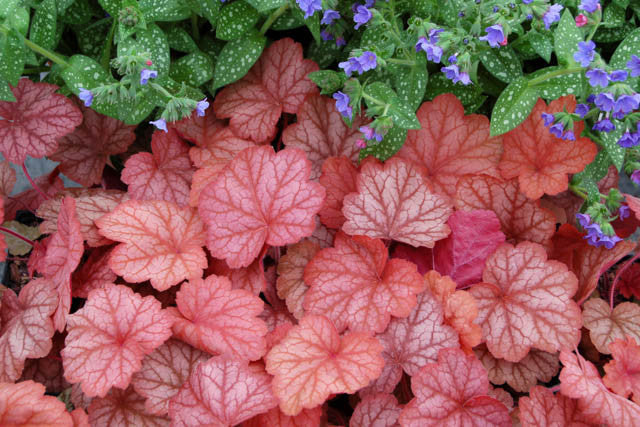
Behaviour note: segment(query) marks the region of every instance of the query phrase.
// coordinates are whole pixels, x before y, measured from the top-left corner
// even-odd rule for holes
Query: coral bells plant
[[[97,0],[4,0],[0,5],[0,229],[0,260],[5,262],[0,297],[0,425],[111,426],[305,426],[640,426],[640,253],[635,235],[640,222],[640,6],[637,1],[461,0]],[[54,170],[32,178],[32,165],[45,157]]]

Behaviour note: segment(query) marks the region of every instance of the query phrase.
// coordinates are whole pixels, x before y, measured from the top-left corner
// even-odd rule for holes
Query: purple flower
[[[339,36],[336,39],[336,46],[345,46],[346,44],[346,42],[344,38],[345,37]]]
[[[588,226],[590,224],[591,220],[590,216],[588,214],[578,213],[577,212],[576,217],[580,225],[584,228]]]
[[[607,118],[604,119],[599,121],[595,123],[592,129],[597,131],[604,132],[610,132],[614,130],[615,130],[615,125]]]
[[[558,138],[562,138],[564,130],[564,126],[562,123],[558,122],[549,127],[549,131],[550,133]]]
[[[80,87],[80,91],[78,95],[78,98],[83,101],[85,106],[89,108],[92,104],[93,100],[93,93],[89,90]]]
[[[615,103],[614,111],[623,113],[625,115],[636,109],[640,106],[640,95],[636,94],[632,95],[622,94],[617,99]]]
[[[200,118],[201,117],[205,116],[205,111],[209,106],[210,105],[206,97],[205,98],[197,103],[196,108],[197,114]]]
[[[575,141],[575,136],[573,131],[572,130],[568,130],[563,134],[562,139],[564,140]]]
[[[377,58],[376,54],[370,51],[365,51],[361,56],[356,59],[361,65],[363,71],[371,70],[376,68],[377,64]]]
[[[640,185],[640,169],[636,169],[638,170],[634,170],[634,171],[630,176],[630,180],[636,184]]]
[[[338,11],[330,9],[328,9],[324,11],[323,17],[321,21],[321,24],[326,25],[330,25],[334,22],[333,21],[340,18],[340,15]]]
[[[355,27],[353,28],[357,29],[362,25],[366,23],[371,19],[372,15],[372,14],[367,7],[362,5],[358,5],[356,8],[356,13],[353,18],[356,23]]]
[[[589,103],[594,103],[596,94],[592,94],[588,95],[588,96],[586,100]]]
[[[428,41],[426,37],[422,36],[424,37],[420,37],[415,47],[416,51],[423,50],[427,55],[427,59],[432,62],[439,63],[443,52],[442,48]]]
[[[555,4],[550,6],[544,14],[542,18],[546,29],[549,29],[552,24],[560,20],[560,12],[563,8],[563,5]]]
[[[542,113],[542,117],[544,122],[544,125],[547,127],[551,125],[555,121],[555,117],[554,114],[546,113]]]
[[[485,36],[479,37],[480,40],[487,41],[491,47],[499,47],[505,38],[502,27],[501,25],[497,24],[498,25],[493,25],[489,27],[485,28],[487,35]]]
[[[598,9],[599,5],[599,1],[597,0],[582,0],[581,4],[579,5],[579,9],[585,11],[589,13],[593,13]]]
[[[304,20],[314,15],[315,12],[322,10],[322,0],[296,0],[299,7],[304,13],[305,11]]]
[[[324,41],[328,41],[333,39],[333,37],[331,33],[330,33],[325,29],[323,29],[320,33],[321,37]]]
[[[453,54],[455,55],[451,55],[448,59],[448,62],[451,64],[456,64],[457,62],[457,54]]]
[[[578,50],[574,53],[573,57],[576,62],[580,63],[582,67],[587,67],[593,60],[595,56],[595,43],[591,40],[587,42],[578,42]]]
[[[607,87],[609,83],[608,75],[603,69],[594,68],[586,72],[586,76],[589,80],[589,84],[593,87],[601,86],[602,88]]]
[[[612,94],[607,92],[602,92],[597,95],[594,102],[597,107],[602,111],[610,111],[614,108],[615,104],[615,100]]]
[[[347,76],[351,76],[352,72],[358,72],[358,74],[363,74],[363,69],[361,63],[355,57],[351,57],[346,61],[338,63],[339,68],[342,68],[345,72]]]
[[[383,137],[384,136],[380,134],[375,131],[372,127],[368,126],[362,126],[358,129],[363,133],[366,140],[370,140],[374,139],[378,142],[382,141]]]
[[[577,104],[575,111],[575,113],[579,115],[582,118],[589,112],[590,108],[587,104]]]
[[[147,84],[149,79],[152,78],[157,78],[158,73],[155,70],[151,70],[144,68],[141,70],[140,77],[140,83],[141,85],[145,85]]]
[[[630,216],[629,208],[628,205],[622,205],[619,207],[618,214],[618,215],[621,220],[625,220],[626,218]]]
[[[343,116],[351,120],[352,118],[352,108],[353,107],[349,106],[350,99],[348,95],[340,91],[338,91],[333,94],[333,97],[336,101],[336,107],[338,111]]]
[[[168,132],[167,125],[165,119],[161,118],[155,121],[150,121],[149,123],[153,125],[158,129],[165,131],[163,132]]]
[[[624,70],[615,70],[610,74],[609,79],[614,82],[625,81],[627,81],[626,80],[628,76],[628,72]]]
[[[618,241],[619,242],[623,240],[616,235],[610,236],[603,234],[602,234],[596,246],[598,247],[601,246],[605,246],[607,250],[608,249],[612,249]]]
[[[628,131],[626,131],[621,137],[618,141],[618,145],[625,148],[628,148],[636,146],[640,141],[638,141],[638,134],[634,133],[633,134]]]
[[[533,0],[522,0],[523,4],[529,4],[533,2]]]
[[[457,65],[456,64],[452,64],[452,65],[446,67],[442,67],[440,71],[444,72],[447,79],[453,80],[457,78],[459,74],[459,69]]]
[[[469,74],[466,72],[460,72],[457,77],[453,79],[453,83],[461,82],[464,86],[471,84],[471,80]]]
[[[640,76],[640,58],[636,55],[631,55],[631,59],[626,64],[627,68],[631,70],[631,77],[636,77]]]
[[[429,41],[434,44],[437,43],[439,38],[438,34],[445,31],[443,30],[445,29],[438,28],[434,28],[430,30],[429,31],[428,33]]]

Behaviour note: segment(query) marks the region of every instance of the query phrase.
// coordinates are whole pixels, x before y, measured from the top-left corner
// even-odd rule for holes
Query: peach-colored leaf
[[[0,197],[4,197],[9,196],[12,192],[16,182],[16,172],[8,161],[4,160],[5,161],[0,161]]]
[[[560,390],[564,395],[578,400],[578,409],[583,416],[595,424],[602,424],[616,426],[640,427],[640,406],[620,396],[609,391],[603,383],[596,367],[579,355],[563,351],[560,354],[560,360],[564,366],[560,374]]]
[[[141,297],[126,286],[113,285],[91,291],[83,308],[68,317],[67,328],[66,347],[61,351],[65,373],[65,378],[71,383],[81,382],[83,392],[89,396],[97,396],[104,397],[111,387],[126,389],[130,382],[133,374],[140,369],[143,357],[150,353],[170,337],[172,320],[168,313],[162,310],[159,302],[152,297]]]
[[[293,114],[297,113],[306,96],[317,92],[317,87],[306,75],[318,69],[317,63],[303,58],[302,45],[289,38],[283,38],[270,45],[243,79],[226,87],[216,95],[213,106],[218,118],[230,118],[230,125],[236,135],[260,143],[267,142],[275,136],[277,122],[283,112]]]
[[[300,149],[288,148],[275,153],[271,146],[260,146],[246,149],[236,156],[217,177],[215,181],[204,189],[200,197],[199,212],[207,227],[207,246],[214,257],[225,259],[231,268],[248,266],[257,256],[265,243],[274,246],[281,246],[297,242],[304,237],[311,235],[315,228],[314,217],[322,205],[325,195],[324,188],[319,184],[309,181],[310,163]]]
[[[264,270],[263,260],[259,257],[251,263],[248,267],[235,268],[230,268],[224,260],[215,259],[211,259],[205,275],[214,274],[220,276],[227,276],[231,282],[232,289],[244,289],[256,295],[258,295],[266,289],[266,282]]]
[[[134,141],[136,137],[134,132],[135,126],[129,126],[118,120],[98,113],[90,108],[86,107],[76,100],[75,105],[79,107],[83,115],[83,122],[71,133],[58,140],[59,146],[57,151],[49,157],[53,160],[58,161],[61,172],[70,178],[86,187],[101,183],[104,168],[110,156],[126,152],[128,148]]]
[[[199,147],[204,147],[209,144],[214,135],[225,126],[224,121],[216,118],[214,114],[206,114],[200,117],[195,110],[190,116],[176,122],[168,123],[168,127],[174,128],[182,138],[192,142]]]
[[[70,414],[72,418],[74,427],[91,427],[87,413],[83,409],[77,408],[79,409],[74,409]]]
[[[203,269],[208,265],[203,247],[205,238],[203,225],[194,209],[190,208],[180,208],[174,203],[163,201],[141,201],[131,200],[121,204],[112,212],[98,219],[96,223],[102,235],[115,241],[121,242],[113,251],[109,261],[110,267],[127,281],[135,283],[150,280],[153,287],[158,290],[163,291],[183,281],[201,277]]]
[[[307,265],[304,274],[304,281],[309,287],[306,293],[303,306],[308,313],[326,315],[341,333],[348,327],[353,331],[360,331],[380,333],[385,330],[391,317],[407,317],[416,304],[416,294],[424,290],[424,283],[414,264],[400,259],[388,259],[388,252],[382,241],[364,236],[349,237],[343,233],[338,233],[334,242],[334,247],[320,250]]]
[[[203,352],[175,339],[170,339],[144,358],[141,369],[133,375],[131,383],[137,393],[146,398],[145,409],[150,414],[167,415],[169,407],[169,400],[178,393],[182,385],[186,382],[194,368],[198,363],[206,361],[210,356]]]
[[[560,393],[554,394],[551,390],[541,386],[536,386],[530,389],[529,396],[524,396],[519,399],[520,418],[523,427],[549,427],[553,426],[590,427],[594,425],[591,418],[584,415],[578,410],[578,401],[561,395]]]
[[[553,101],[548,106],[542,99],[538,100],[528,118],[516,128],[503,135],[504,152],[499,165],[501,175],[506,179],[518,178],[520,189],[526,196],[532,199],[539,199],[543,194],[556,195],[568,189],[568,174],[576,173],[582,171],[584,167],[593,161],[598,151],[597,146],[588,138],[579,136],[583,128],[582,122],[577,124],[574,130],[576,141],[565,141],[553,136],[544,125],[542,113],[573,112],[577,103],[574,96],[566,96]]]
[[[352,161],[343,156],[340,157],[331,157],[324,161],[322,165],[322,172],[319,179],[320,184],[326,189],[326,197],[325,202],[319,213],[320,221],[329,228],[340,229],[346,220],[342,211],[344,197],[348,194],[357,191],[356,184],[358,172]]]
[[[272,409],[265,413],[258,415],[243,423],[241,427],[319,427],[321,424],[321,418],[323,413],[321,405],[312,409],[303,409],[297,416],[289,416],[285,414],[277,407]]]
[[[287,127],[283,132],[282,139],[285,145],[297,147],[303,150],[312,163],[311,179],[316,179],[319,175],[324,161],[330,157],[343,156],[353,162],[357,162],[359,149],[356,144],[356,140],[362,138],[362,133],[358,130],[360,126],[364,125],[369,121],[361,116],[356,116],[351,127],[346,125],[336,107],[336,103],[334,99],[316,94],[312,94],[306,98],[297,113],[297,122]]]
[[[113,272],[109,266],[108,261],[111,254],[111,247],[100,247],[91,251],[89,256],[80,269],[74,272],[72,276],[72,296],[83,298],[87,298],[90,291],[97,288],[101,288],[116,281],[117,275]]]
[[[341,336],[329,319],[323,316],[307,315],[287,335],[281,342],[272,348],[265,358],[267,372],[273,375],[273,390],[280,403],[280,409],[287,415],[297,415],[304,408],[310,409],[322,403],[333,393],[354,393],[380,375],[384,362],[380,355],[382,347],[378,340],[365,333],[352,332]]]
[[[632,302],[622,302],[616,306],[611,310],[609,303],[599,298],[593,298],[585,302],[583,311],[584,325],[590,332],[589,334],[592,342],[600,353],[606,354],[610,354],[609,345],[617,339],[625,339],[625,337],[630,337],[640,342],[640,306]]]
[[[64,403],[53,396],[45,396],[45,386],[31,381],[24,381],[16,384],[0,382],[0,425],[9,427],[25,426],[72,427],[73,423],[71,415],[67,411]]]
[[[610,362],[604,365],[604,370],[606,374],[603,379],[604,384],[616,393],[624,397],[629,397],[632,395],[633,402],[640,403],[640,348],[634,338],[628,337],[624,340],[615,340],[608,346],[613,358]]]
[[[447,199],[430,191],[429,186],[416,167],[407,161],[398,159],[391,159],[383,165],[375,162],[370,162],[363,165],[357,180],[357,192],[349,194],[344,197],[343,211],[346,221],[343,225],[343,231],[352,235],[364,235],[375,238],[396,240],[415,246],[433,247],[435,242],[446,237],[451,232],[446,222],[452,212],[451,206]]]
[[[286,254],[280,260],[278,264],[278,276],[276,284],[278,297],[286,301],[287,307],[297,320],[301,319],[304,315],[303,301],[308,287],[304,281],[304,271],[308,263],[321,248],[307,238],[297,244],[289,246]]]
[[[20,378],[26,358],[38,358],[46,356],[52,348],[52,337],[54,333],[54,326],[50,317],[54,312],[58,304],[58,298],[54,288],[46,279],[41,278],[33,280],[21,289],[19,297],[10,289],[5,290],[2,295],[2,306],[0,312],[2,324],[0,339],[0,382],[12,382]]]
[[[242,359],[257,360],[263,356],[266,350],[265,338],[267,328],[264,322],[257,317],[262,311],[264,304],[260,298],[245,290],[231,288],[231,283],[227,277],[211,275],[205,279],[195,279],[183,284],[176,297],[177,309],[170,309],[175,321],[173,328],[175,336],[197,348],[212,354],[220,354],[225,353]]]
[[[393,427],[398,425],[397,421],[400,415],[401,409],[395,396],[391,394],[381,393],[366,396],[361,400],[355,408],[349,423],[349,427]]]
[[[187,206],[189,199],[190,185],[194,170],[188,155],[189,148],[186,143],[181,140],[175,131],[164,132],[157,129],[153,134],[151,143],[152,153],[138,153],[132,156],[126,161],[125,166],[121,174],[122,181],[128,185],[128,192],[131,198],[138,200],[162,200],[175,203],[181,206]]]
[[[457,189],[455,203],[456,209],[468,211],[479,210],[493,210],[500,221],[502,231],[506,236],[507,241],[514,244],[524,241],[530,241],[548,247],[555,230],[555,218],[552,212],[539,206],[539,202],[530,200],[518,190],[518,184],[516,180],[504,181],[490,177],[480,176],[467,176],[460,179]]]
[[[0,151],[8,161],[18,164],[22,164],[28,156],[37,158],[53,154],[58,147],[58,139],[72,132],[82,121],[82,113],[74,104],[72,100],[63,95],[54,93],[58,89],[56,85],[40,82],[36,84],[27,78],[19,80],[18,86],[10,88],[17,101],[12,102],[0,101],[0,129]]]
[[[105,397],[94,398],[89,405],[88,410],[90,426],[95,427],[128,426],[159,427],[169,427],[169,419],[162,416],[148,413],[145,408],[145,399],[134,391],[133,387],[129,387],[125,390],[121,390],[113,387]]]
[[[197,365],[192,372],[188,380],[182,387],[178,394],[171,399],[169,406],[169,412],[173,426],[234,426],[256,415],[267,411],[276,406],[278,402],[271,389],[271,377],[264,372],[263,368],[250,366],[245,361],[219,356]]]
[[[456,425],[482,426],[512,426],[507,408],[499,401],[487,395],[489,391],[489,383],[486,372],[481,364],[474,355],[465,355],[461,349],[444,349],[439,351],[438,362],[425,365],[412,379],[411,388],[415,397],[403,408],[400,417],[400,423],[403,427],[407,426],[414,427]]]
[[[437,193],[454,197],[457,180],[464,174],[499,176],[497,167],[502,153],[501,137],[489,137],[489,121],[486,116],[474,114],[465,116],[462,103],[452,94],[443,94],[428,102],[423,103],[416,114],[422,128],[418,130],[409,130],[406,141],[397,155],[424,168],[427,178],[433,183]]]
[[[469,292],[477,299],[479,308],[478,322],[482,327],[487,346],[494,357],[501,358],[511,362],[518,362],[526,356],[532,347],[549,352],[574,348],[580,340],[580,329],[582,322],[579,306],[570,298],[577,292],[578,282],[574,274],[569,271],[565,265],[557,261],[548,261],[544,247],[534,243],[524,242],[514,246],[504,243],[487,260],[483,276],[483,282],[473,286]]]

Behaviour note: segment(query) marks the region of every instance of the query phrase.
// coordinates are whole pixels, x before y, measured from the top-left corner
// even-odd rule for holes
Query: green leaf
[[[5,18],[11,14],[18,6],[20,2],[20,0],[5,0],[1,2],[0,3],[0,18]]]
[[[219,54],[214,72],[214,84],[213,88],[216,89],[233,82],[237,81],[245,75],[261,55],[266,43],[266,38],[255,31],[254,33],[240,39],[234,40],[227,43]]]
[[[96,9],[94,4],[89,2],[89,0],[76,0],[73,4],[73,8],[68,8],[62,15],[60,12],[60,3],[58,6],[58,17],[60,21],[75,27],[85,26],[89,24],[93,18]]]
[[[338,46],[333,42],[326,42],[316,43],[314,40],[310,45],[307,53],[307,57],[317,63],[320,68],[326,68],[330,65],[335,62],[342,52],[342,48]]]
[[[624,147],[619,146],[617,142],[623,134],[625,127],[622,123],[616,123],[616,129],[611,132],[600,132],[600,140],[604,149],[605,149],[608,154],[612,164],[614,164],[619,171],[621,171],[624,161],[626,150]]]
[[[307,77],[319,86],[323,95],[329,95],[342,88],[347,78],[345,73],[331,70],[320,70],[308,74]]]
[[[606,27],[610,27],[612,28],[622,26],[625,22],[625,8],[619,6],[613,3],[605,8],[603,15],[603,22]]]
[[[573,54],[578,50],[578,42],[583,41],[582,31],[576,25],[571,12],[566,8],[554,33],[554,47],[558,62],[562,65],[572,65],[576,64],[573,58]]]
[[[172,63],[170,73],[170,77],[180,82],[183,82],[192,86],[199,86],[210,80],[213,76],[213,62],[209,56],[201,52],[194,52],[180,58]]]
[[[530,43],[532,47],[538,55],[544,59],[547,63],[550,62],[552,53],[554,48],[551,38],[546,34],[531,30],[527,35]]]
[[[105,18],[81,30],[77,31],[76,35],[78,39],[78,43],[80,48],[80,52],[95,59],[100,58],[103,46],[112,24],[113,18]]]
[[[12,28],[16,29],[21,35],[26,36],[29,26],[30,18],[29,9],[24,7],[19,7],[12,11],[12,13],[8,17],[5,24]]]
[[[370,98],[365,97],[369,112],[380,115],[385,115],[391,117],[394,127],[399,127],[405,129],[420,129],[420,124],[415,114],[415,111],[399,99],[397,94],[387,84],[380,82],[376,82],[366,86],[365,92]]]
[[[118,45],[118,52],[126,51],[135,45],[137,52],[149,52],[154,68],[160,74],[167,74],[169,70],[170,60],[170,51],[167,37],[163,31],[156,24],[149,24],[146,30],[138,30],[136,34],[136,39],[129,38]]]
[[[620,27],[615,28],[611,28],[599,27],[594,36],[593,40],[598,43],[610,43],[619,41],[623,39],[633,31],[637,28],[637,26],[629,23],[625,23],[625,25]]]
[[[601,179],[605,177],[612,162],[606,150],[601,150],[596,156],[593,162],[586,166],[584,170],[574,175],[572,179],[572,183],[577,183],[588,191],[588,197],[587,202],[597,202],[600,198],[599,193],[599,189],[597,184]]]
[[[269,30],[274,30],[279,31],[291,29],[298,28],[305,25],[303,15],[296,14],[290,7],[284,14],[277,18],[271,26]]]
[[[0,101],[4,101],[13,102],[16,100],[9,86],[8,82],[5,81],[0,78]]]
[[[315,13],[311,16],[305,19],[302,10],[298,7],[293,7],[292,12],[298,19],[302,19],[314,38],[315,43],[322,43],[323,41],[320,35],[320,25],[321,13]]]
[[[188,7],[180,0],[138,0],[139,5],[144,17],[147,22],[162,21],[179,21],[188,18],[191,13]]]
[[[26,49],[22,40],[15,29],[11,29],[0,41],[0,80],[9,82],[13,86],[17,86],[19,80],[22,74],[26,57]]]
[[[616,69],[622,69],[626,68],[626,64],[631,58],[631,54],[640,55],[640,28],[637,28],[625,37],[623,41],[619,44],[611,58],[609,65]]]
[[[255,8],[243,1],[236,1],[223,7],[219,15],[216,31],[217,38],[224,40],[234,40],[239,38],[246,34],[258,21],[259,15]]]
[[[170,30],[166,32],[167,38],[170,48],[182,52],[191,53],[199,51],[198,47],[189,34],[184,28],[177,26],[173,26]]]
[[[122,0],[122,10],[126,10],[127,21],[129,21],[126,25],[122,18],[118,19],[117,24],[116,43],[120,43],[139,30],[147,28],[146,24],[146,20],[141,10],[140,9],[136,0]],[[132,21],[136,23],[132,25]]]
[[[522,76],[522,66],[520,60],[512,48],[507,46],[497,49],[484,50],[480,56],[482,62],[485,67],[490,73],[503,82],[509,83]]]
[[[565,95],[573,94],[575,95],[580,93],[581,88],[585,81],[583,72],[579,71],[568,74],[554,75],[555,71],[563,69],[557,66],[551,66],[536,71],[528,76],[530,80],[529,86],[536,89],[540,97],[553,100]],[[540,83],[534,83],[537,79]]]
[[[395,126],[390,129],[381,142],[369,145],[360,151],[359,156],[361,160],[371,155],[383,161],[385,161],[399,151],[406,139],[408,131],[399,127]]]
[[[425,95],[425,99],[431,100],[440,94],[449,93],[453,93],[461,102],[465,108],[465,112],[468,114],[476,109],[485,101],[487,97],[483,95],[482,89],[475,85],[470,85],[454,84],[441,73],[429,76],[429,82],[426,89]]]
[[[216,27],[217,21],[221,5],[220,0],[185,0],[189,6],[196,14],[205,18],[209,21],[213,31]]]
[[[502,92],[495,105],[492,112],[490,131],[491,136],[495,136],[503,134],[515,128],[527,118],[536,103],[538,96],[535,88],[529,88],[528,82],[526,78],[522,77],[513,82]]]
[[[47,49],[53,49],[57,43],[57,9],[55,0],[44,0],[36,10],[31,24],[30,37],[31,41]]]
[[[117,17],[120,9],[121,7],[121,0],[98,0],[98,2],[107,13],[112,16]]]
[[[250,4],[261,13],[265,12],[270,10],[281,6],[285,4],[289,0],[246,0]]]
[[[428,80],[428,73],[426,65],[426,56],[422,55],[416,55],[414,66],[408,66],[397,64],[389,64],[389,70],[392,74],[394,78],[394,83],[399,99],[415,111],[423,101]]]

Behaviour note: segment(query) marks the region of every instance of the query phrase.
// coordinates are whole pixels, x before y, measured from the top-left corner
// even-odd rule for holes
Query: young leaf
[[[207,265],[206,255],[202,248],[205,239],[204,226],[193,209],[189,208],[180,209],[177,205],[164,201],[143,202],[131,200],[121,204],[112,212],[98,219],[96,223],[102,235],[115,241],[122,242],[113,251],[109,261],[110,268],[128,282],[137,283],[149,280],[155,289],[163,291],[185,280],[201,277],[202,271]]]
[[[267,372],[274,376],[272,386],[274,393],[280,402],[280,409],[287,415],[296,415],[305,408],[309,409],[321,404],[333,393],[354,393],[380,375],[384,362],[380,354],[382,348],[378,340],[364,333],[353,332],[340,336],[332,323],[325,316],[307,315],[286,336],[281,342],[272,348],[265,358]]]
[[[489,137],[489,123],[486,117],[481,115],[464,115],[463,106],[453,94],[438,95],[433,101],[423,103],[417,113],[421,126],[421,130],[410,130],[403,148],[398,152],[398,156],[416,164],[425,170],[426,175],[433,184],[438,193],[454,196],[457,181],[465,174],[500,176],[497,168],[502,151],[501,138]]]
[[[633,402],[640,403],[640,348],[634,338],[628,337],[625,339],[616,340],[609,344],[609,349],[614,359],[604,365],[604,370],[606,374],[603,379],[604,384],[618,394],[626,398],[632,396]]]
[[[486,425],[506,427],[512,425],[507,409],[500,401],[488,396],[489,384],[486,373],[481,363],[472,355],[466,355],[459,349],[444,349],[439,351],[437,363],[430,363],[423,367],[412,379],[411,388],[415,397],[403,408],[399,421],[402,426],[418,427],[428,425]]]
[[[214,74],[213,88],[214,90],[234,82],[244,77],[258,59],[263,50],[266,43],[266,39],[262,34],[252,31],[243,37],[229,42],[224,46],[217,59]],[[214,108],[219,115],[220,112],[219,105],[214,104]],[[247,96],[253,91],[248,90]],[[220,95],[215,97],[217,100]]]
[[[111,387],[126,389],[130,383],[132,375],[141,368],[141,363],[144,356],[152,352],[171,336],[172,319],[167,312],[162,310],[159,302],[153,297],[141,297],[126,286],[113,285],[91,291],[83,308],[68,316],[67,323],[68,334],[65,341],[66,346],[61,352],[65,373],[65,378],[72,383],[80,382],[84,393],[91,397],[95,396],[104,397]]]
[[[74,425],[71,416],[66,410],[65,404],[54,396],[45,396],[45,387],[41,384],[31,381],[25,381],[15,384],[4,382],[0,384],[0,424],[7,426],[43,426],[70,427]]]
[[[230,279],[213,275],[203,279],[194,279],[182,285],[176,296],[177,309],[172,308],[171,313],[174,319],[173,330],[175,336],[199,349],[212,354],[228,354],[244,360],[258,360],[265,354],[265,336],[267,332],[266,323],[257,317],[262,311],[264,305],[260,298],[245,290],[232,289]]]
[[[311,234],[315,228],[314,216],[319,211],[325,196],[323,186],[309,181],[311,164],[301,150],[294,148],[287,148],[276,154],[270,146],[247,148],[237,155],[218,176],[215,181],[204,189],[200,196],[199,213],[208,227],[207,246],[214,257],[225,259],[231,268],[247,266],[254,260],[265,244],[279,246],[294,243]]]
[[[342,155],[341,157],[330,157],[323,162],[322,167],[322,172],[319,178],[319,182],[326,189],[326,197],[323,205],[319,212],[320,221],[327,227],[335,229],[340,229],[346,220],[342,211],[344,197],[348,194],[357,191],[356,183],[358,172],[352,161]]]
[[[285,300],[287,307],[296,319],[300,320],[304,315],[303,301],[308,288],[303,279],[305,268],[309,262],[316,254],[321,249],[318,245],[307,239],[287,248],[287,253],[280,259],[277,269],[278,275],[276,286],[278,297]]]
[[[588,329],[591,340],[596,348],[600,353],[607,354],[611,353],[609,349],[611,343],[618,339],[624,339],[627,337],[640,341],[640,306],[632,302],[623,302],[617,305],[611,310],[609,303],[599,298],[593,298],[585,302],[583,311],[584,323],[585,328]]]
[[[448,200],[432,192],[429,185],[416,166],[402,159],[391,159],[383,165],[375,162],[370,162],[362,166],[357,182],[357,193],[352,193],[345,196],[343,210],[346,220],[342,227],[346,233],[354,235],[364,235],[375,238],[396,240],[415,246],[433,247],[435,242],[446,237],[451,232],[446,222],[452,210]]]
[[[129,387],[124,390],[112,388],[106,396],[92,399],[88,407],[89,419],[90,426],[104,426],[108,425],[166,427],[170,424],[165,417],[151,414],[146,411],[145,404],[145,399],[134,391],[133,387]]]
[[[361,400],[355,408],[349,422],[349,427],[369,427],[373,426],[380,427],[389,427],[398,426],[397,421],[400,415],[401,409],[395,396],[391,394],[381,393],[366,396]]]
[[[482,326],[488,349],[494,357],[501,358],[511,362],[518,362],[526,356],[532,347],[549,352],[574,348],[580,340],[580,329],[582,321],[579,307],[571,298],[578,289],[578,279],[562,263],[555,261],[548,261],[544,247],[534,243],[524,242],[514,246],[504,243],[487,260],[483,276],[483,282],[473,286],[469,292],[477,299],[479,307],[478,323]]]
[[[496,136],[501,135],[515,128],[526,119],[535,105],[538,95],[536,89],[529,87],[528,81],[525,77],[520,77],[509,84],[501,93],[492,111],[491,119],[490,132],[491,136]]]
[[[193,426],[197,425],[226,426],[236,425],[256,415],[267,411],[276,406],[278,402],[271,389],[271,378],[261,368],[248,366],[246,361],[219,356],[197,365],[177,395],[172,398],[169,405],[169,413],[174,426]]]
[[[302,46],[288,37],[277,41],[268,47],[255,65],[241,81],[224,88],[216,97],[213,105],[217,116],[221,118],[230,118],[230,126],[238,136],[260,143],[270,141],[275,135],[277,122],[282,112],[296,114],[306,95],[317,92],[316,85],[305,76],[310,72],[315,71],[319,68],[313,61],[304,59],[302,55]],[[220,83],[217,78],[218,68],[222,65],[219,57],[216,72],[216,88],[229,82]],[[237,59],[233,59],[232,67],[238,68]]]
[[[588,426],[593,425],[593,419],[583,414],[578,407],[578,402],[559,393],[555,394],[548,388],[540,386],[535,386],[530,389],[529,396],[524,396],[519,399],[520,419],[524,427],[551,426],[555,425],[562,426]]]
[[[11,89],[17,101],[13,102],[0,101],[0,126],[0,151],[8,161],[18,164],[22,164],[27,156],[36,157],[41,157],[53,154],[58,148],[57,140],[73,131],[76,127],[82,123],[82,114],[70,99],[62,95],[53,93],[59,88],[55,85],[44,83],[35,83],[25,78],[19,81],[18,86]]]
[[[304,309],[309,313],[326,315],[340,332],[348,328],[353,331],[372,332],[380,333],[386,329],[392,315],[396,317],[407,317],[416,304],[416,295],[424,289],[424,283],[414,264],[400,259],[388,259],[387,249],[381,240],[360,236],[349,237],[343,233],[338,233],[334,242],[334,247],[321,250],[306,266],[303,280],[309,287],[305,296]]]

